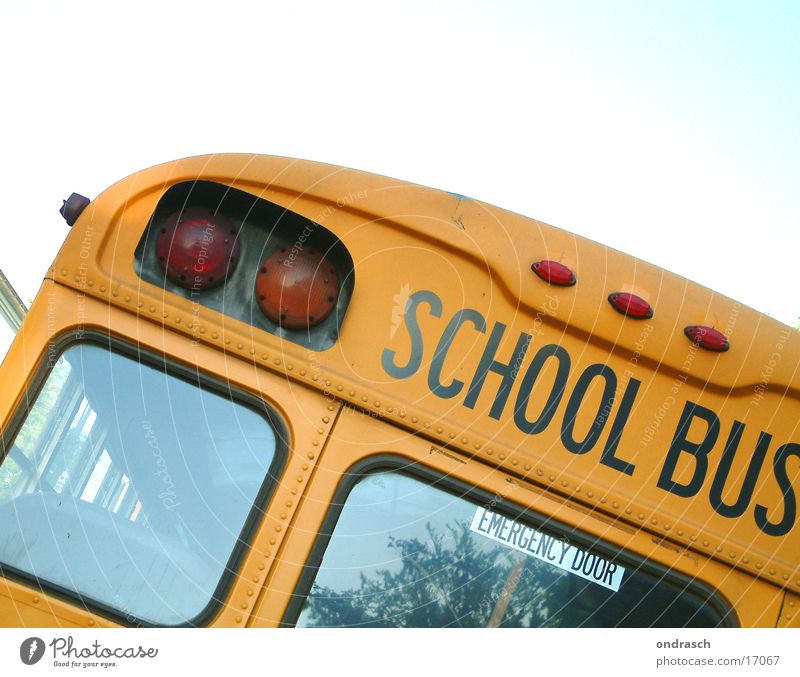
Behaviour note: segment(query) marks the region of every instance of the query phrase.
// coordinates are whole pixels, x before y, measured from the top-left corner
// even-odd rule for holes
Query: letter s
[[[793,456],[800,458],[800,444],[792,443],[784,445],[778,449],[773,460],[773,466],[777,482],[784,499],[784,512],[781,520],[778,524],[767,521],[767,508],[759,504],[755,506],[754,514],[756,525],[766,534],[772,536],[782,536],[789,532],[794,525],[796,517],[796,498],[786,467],[787,459]]]
[[[427,303],[430,307],[432,316],[441,318],[442,310],[442,303],[439,297],[431,291],[421,290],[411,295],[408,300],[404,314],[405,322],[411,341],[411,349],[408,363],[404,366],[397,365],[394,360],[396,352],[387,348],[382,352],[381,363],[387,374],[398,379],[405,379],[413,375],[421,365],[423,353],[423,338],[416,315],[418,306],[422,303]]]

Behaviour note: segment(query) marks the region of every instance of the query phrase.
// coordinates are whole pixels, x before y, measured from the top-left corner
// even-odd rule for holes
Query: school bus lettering
[[[535,352],[522,376],[513,411],[513,420],[519,430],[529,435],[538,435],[548,428],[566,395],[566,403],[560,429],[561,444],[567,452],[580,456],[594,451],[613,413],[610,431],[598,462],[631,477],[637,466],[617,454],[641,384],[636,378],[629,377],[618,407],[618,378],[614,369],[605,364],[591,364],[584,368],[567,397],[566,392],[572,361],[566,349],[556,344],[546,344]],[[658,488],[683,498],[693,498],[705,486],[709,473],[709,458],[720,439],[721,421],[715,411],[688,400],[682,412],[657,481]],[[475,408],[490,372],[501,378],[487,416],[493,420],[501,419],[533,339],[527,332],[520,333],[510,357],[498,359],[499,348],[508,326],[498,321],[494,325],[484,347],[462,405],[470,410]],[[709,487],[709,503],[715,512],[726,518],[740,518],[749,507],[772,440],[772,434],[761,432],[752,454],[737,497],[732,503],[723,497],[745,427],[743,422],[734,420]],[[406,308],[405,323],[411,343],[409,360],[403,367],[395,364],[396,352],[386,348],[382,354],[382,366],[391,377],[408,379],[422,367],[425,343],[418,316],[422,305],[427,304],[431,317],[442,318],[443,302],[435,292],[422,290],[411,295]],[[469,323],[474,331],[485,334],[488,322],[479,311],[469,308],[456,310],[446,325],[437,343],[428,371],[427,385],[438,398],[451,399],[463,391],[465,382],[454,378],[447,384],[441,383],[444,365],[457,333]],[[753,518],[760,530],[771,536],[783,536],[793,528],[796,517],[796,497],[786,467],[788,458],[799,455],[800,445],[788,444],[777,451],[773,464],[774,474],[784,500],[782,520],[774,524],[767,517],[768,508],[756,506]],[[602,387],[602,395],[588,431],[579,440],[576,436],[575,425],[590,388],[596,380]],[[531,420],[529,409],[539,375],[549,360],[555,360],[557,370],[550,391],[534,399],[544,402],[541,409]],[[682,456],[690,458],[694,464],[691,478],[683,483],[675,479]],[[702,436],[690,437],[693,420],[705,426]]]
[[[787,472],[786,464],[790,457],[800,458],[800,444],[790,443],[779,448],[774,458],[773,465],[775,477],[785,501],[783,517],[777,524],[769,521],[767,515],[769,509],[759,504],[755,510],[755,519],[758,526],[763,532],[771,536],[781,536],[789,532],[794,525],[796,517],[796,496]]]

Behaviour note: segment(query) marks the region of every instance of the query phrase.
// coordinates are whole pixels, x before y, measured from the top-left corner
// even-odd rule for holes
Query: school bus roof
[[[620,252],[559,229],[475,200],[380,176],[309,161],[253,155],[213,155],[175,161],[137,173],[112,186],[92,202],[77,221],[49,273],[55,281],[194,337],[343,400],[382,418],[574,500],[795,590],[800,589],[800,529],[797,525],[795,490],[800,462],[800,342],[797,332],[724,296]],[[137,277],[133,253],[161,196],[175,184],[199,179],[218,182],[277,204],[327,228],[341,240],[354,261],[354,291],[335,346],[318,353],[168,292]],[[607,300],[611,292],[635,293],[653,306],[653,318],[637,321],[616,312]],[[721,354],[700,349],[683,334],[687,325],[712,326],[728,337],[731,349]],[[542,260],[558,261],[577,274],[577,284],[569,287],[548,286],[531,271],[531,263]]]

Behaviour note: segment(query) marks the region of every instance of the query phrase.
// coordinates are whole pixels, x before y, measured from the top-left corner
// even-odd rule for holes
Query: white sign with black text
[[[493,512],[486,507],[478,507],[470,525],[470,530],[558,568],[614,591],[618,591],[626,569],[612,561],[536,530],[522,523]]]

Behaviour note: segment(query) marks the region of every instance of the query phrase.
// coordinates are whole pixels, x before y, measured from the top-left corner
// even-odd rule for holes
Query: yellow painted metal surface
[[[702,579],[722,593],[745,625],[776,625],[783,591],[800,591],[800,532],[780,481],[798,491],[798,460],[785,445],[800,442],[800,341],[795,331],[731,300],[622,253],[484,203],[387,178],[311,162],[251,155],[220,155],[182,160],[140,172],[114,185],[92,202],[72,229],[3,366],[0,416],[7,424],[53,335],[89,324],[222,377],[272,403],[284,418],[292,436],[291,461],[218,624],[278,624],[341,472],[363,454],[396,453],[422,459],[437,470],[459,472],[465,480],[490,490],[514,482],[512,501],[558,515],[559,520]],[[324,352],[312,351],[142,281],[134,270],[134,251],[161,196],[174,184],[199,179],[220,182],[286,207],[326,227],[344,243],[354,260],[355,287],[337,344]],[[719,418],[719,431],[696,495],[684,497],[658,487],[686,402],[695,402]],[[745,424],[720,499],[734,505],[755,447],[766,440],[767,447],[753,495],[739,517],[724,516],[712,507],[713,482],[735,421]],[[534,433],[520,429],[518,409],[528,422],[537,419],[556,379],[556,361],[546,360],[524,408],[524,382],[539,349],[559,345],[569,357],[563,392],[548,424]],[[502,377],[491,370],[470,404],[468,393],[493,332],[503,330],[493,357],[511,367],[506,402],[498,401]],[[30,608],[30,591],[12,582],[0,590],[0,624],[39,623],[17,609]],[[653,319],[636,322],[613,311],[605,297],[617,290],[645,297],[656,310]],[[684,326],[712,325],[730,337],[731,349],[721,355],[697,349],[683,335]],[[579,283],[567,289],[548,286],[530,271],[531,262],[555,259],[575,270]],[[440,352],[440,374],[430,369],[450,319],[467,308],[486,322],[483,332],[470,322],[459,324],[451,342]],[[615,379],[614,400],[607,405],[600,378],[590,379],[581,397],[574,396],[591,365],[607,365]],[[108,622],[85,612],[71,615],[70,604],[47,598],[56,623]],[[688,485],[700,467],[689,452],[679,450],[671,480]],[[573,441],[585,438],[600,417],[602,429],[591,449],[579,454],[565,446],[565,424]],[[708,425],[696,418],[685,432],[688,442],[702,440]],[[625,392],[639,381],[627,418],[618,416]],[[419,367],[400,379],[396,373],[411,361],[413,348],[421,349]],[[792,522],[785,534],[769,535],[762,529],[764,522]],[[564,414],[573,395],[579,403],[573,424]],[[451,398],[434,393],[435,384],[450,387]],[[347,440],[371,440],[356,451]],[[619,470],[620,462],[634,466],[631,474]],[[410,297],[422,301],[405,313]],[[328,436],[341,406],[345,413]],[[427,453],[433,446],[450,454]],[[315,471],[318,461],[331,470]]]
[[[505,473],[491,468],[478,460],[461,457],[418,436],[398,435],[397,428],[346,406],[339,415],[334,432],[314,473],[303,505],[292,528],[292,535],[278,554],[278,564],[272,571],[252,618],[252,625],[271,627],[279,624],[295,590],[303,565],[307,561],[331,501],[344,473],[360,462],[376,457],[396,457],[416,468],[428,468],[451,481],[480,487],[501,502],[523,506],[535,513],[546,515],[567,528],[593,536],[716,589],[723,600],[734,608],[737,620],[744,627],[775,627],[783,593],[776,587],[686,548],[680,548],[653,535],[595,515],[526,483],[514,480]]]

